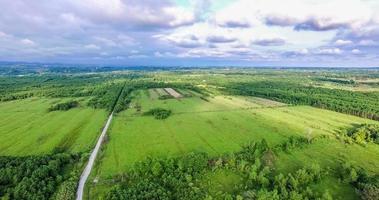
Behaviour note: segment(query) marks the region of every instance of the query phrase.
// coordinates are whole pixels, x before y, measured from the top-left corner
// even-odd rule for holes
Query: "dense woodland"
[[[372,119],[379,120],[379,93],[374,93],[354,92],[345,90],[306,86],[285,82],[261,81],[263,82],[242,83],[230,84],[225,90],[231,94],[240,95],[256,96],[270,99],[296,105],[309,105],[321,108],[329,109],[335,111],[367,118]]]
[[[20,157],[0,157],[0,196],[4,199],[31,200],[39,200],[50,199],[57,191],[61,183],[70,181],[68,179],[73,177],[65,175],[65,170],[71,165],[79,161],[79,155],[61,154],[54,154],[54,155]],[[75,186],[69,195],[75,194],[76,183],[75,181]]]

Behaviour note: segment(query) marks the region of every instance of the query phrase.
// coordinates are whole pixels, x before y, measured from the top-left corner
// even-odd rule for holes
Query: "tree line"
[[[335,111],[358,116],[375,120],[379,120],[379,93],[361,92],[356,92],[344,90],[323,88],[294,84],[289,82],[259,81],[261,82],[239,83],[229,84],[224,90],[225,92],[236,95],[257,96],[290,104],[299,105],[310,105],[316,107],[328,109]]]

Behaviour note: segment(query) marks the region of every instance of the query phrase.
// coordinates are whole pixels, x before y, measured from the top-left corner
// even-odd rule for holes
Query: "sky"
[[[0,0],[0,61],[7,61],[124,65],[165,66],[284,66],[343,67],[379,67],[379,0],[32,0]]]

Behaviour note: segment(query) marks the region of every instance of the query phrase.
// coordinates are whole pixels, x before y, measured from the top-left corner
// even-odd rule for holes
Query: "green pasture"
[[[348,127],[355,123],[363,123],[369,120],[347,115],[306,106],[291,106],[255,98],[222,96],[209,97],[205,100],[197,96],[188,98],[161,100],[151,99],[148,91],[137,91],[134,96],[131,109],[117,115],[114,119],[109,134],[109,140],[105,147],[97,172],[96,176],[107,178],[124,172],[131,168],[134,163],[149,156],[172,156],[179,155],[193,151],[203,151],[213,155],[217,155],[238,150],[240,146],[250,141],[258,141],[265,138],[270,145],[280,144],[291,136],[302,136],[312,138],[321,135],[327,135],[334,136],[339,129]],[[157,120],[149,116],[144,116],[143,112],[156,107],[171,109],[173,113],[167,120]],[[140,110],[134,109],[132,105],[140,105]]]
[[[23,100],[18,100],[0,103],[0,155],[22,156],[27,155],[33,155],[49,153],[58,148],[62,150],[67,150],[71,152],[82,152],[91,150],[104,124],[107,117],[106,111],[102,110],[96,110],[85,106],[86,99],[76,98],[82,106],[66,111],[59,111],[47,112],[48,108],[54,104],[63,102],[73,99],[71,98],[58,99],[52,98],[30,98]]]

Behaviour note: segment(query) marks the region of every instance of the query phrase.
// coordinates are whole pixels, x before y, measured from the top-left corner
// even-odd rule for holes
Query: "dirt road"
[[[81,200],[83,199],[83,195],[85,184],[89,176],[94,164],[95,159],[103,141],[109,126],[113,117],[113,112],[112,112],[109,117],[105,125],[99,138],[95,147],[91,153],[89,160],[80,178],[79,183],[77,190],[77,195],[76,200]]]

